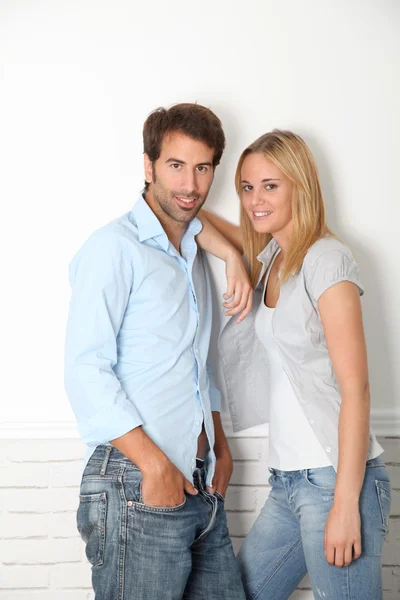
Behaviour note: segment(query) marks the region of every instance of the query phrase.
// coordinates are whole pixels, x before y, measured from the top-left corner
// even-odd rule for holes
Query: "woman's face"
[[[260,233],[269,233],[282,238],[290,235],[292,223],[292,198],[293,184],[278,167],[268,160],[260,153],[250,153],[244,160],[241,171],[241,199],[245,210],[256,231]]]

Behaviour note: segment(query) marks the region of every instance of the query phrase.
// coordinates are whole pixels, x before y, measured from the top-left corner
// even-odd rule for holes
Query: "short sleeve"
[[[318,258],[313,266],[307,286],[310,294],[316,303],[325,291],[336,284],[344,281],[348,281],[356,284],[358,288],[360,296],[364,295],[364,290],[360,278],[359,269],[356,262],[341,250],[331,250],[324,253]]]

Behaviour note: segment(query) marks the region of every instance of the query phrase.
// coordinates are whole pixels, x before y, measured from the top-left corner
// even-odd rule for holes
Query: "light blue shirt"
[[[104,444],[140,426],[190,481],[195,465],[198,437],[204,424],[210,448],[214,446],[212,411],[220,411],[220,394],[210,381],[211,376],[207,361],[212,323],[212,304],[209,278],[202,252],[198,250],[195,237],[201,230],[201,222],[195,218],[188,226],[181,240],[181,256],[169,241],[160,223],[141,195],[132,211],[96,231],[86,242],[70,263],[70,280],[72,291],[66,339],[65,386],[77,420],[79,432],[88,446],[87,461],[97,445]],[[215,453],[211,449],[206,458],[208,469],[208,485],[212,480],[215,464]]]

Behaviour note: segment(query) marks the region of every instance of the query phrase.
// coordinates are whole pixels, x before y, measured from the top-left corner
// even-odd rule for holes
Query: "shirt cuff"
[[[138,412],[129,400],[122,405],[116,405],[106,406],[98,412],[85,423],[79,426],[80,433],[85,442],[89,445],[95,445],[106,444],[115,439],[142,425],[143,422]]]
[[[214,387],[210,386],[209,390],[210,404],[212,413],[213,412],[221,412],[221,393]]]

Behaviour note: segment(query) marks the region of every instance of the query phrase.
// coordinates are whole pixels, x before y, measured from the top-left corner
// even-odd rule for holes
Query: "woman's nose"
[[[252,206],[256,206],[264,204],[264,199],[262,195],[263,194],[255,193],[252,198]]]

